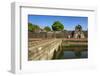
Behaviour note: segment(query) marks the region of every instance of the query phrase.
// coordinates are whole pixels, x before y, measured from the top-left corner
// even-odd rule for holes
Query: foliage
[[[28,30],[32,32],[32,31],[36,31],[40,29],[41,28],[37,25],[31,24],[33,23],[28,23]]]
[[[46,32],[51,31],[51,28],[49,26],[45,26],[47,27],[44,27],[44,30],[48,31]]]
[[[37,25],[33,25],[33,31],[40,30],[40,27]]]
[[[64,29],[64,25],[58,21],[55,21],[52,26],[53,31],[62,31]]]
[[[32,32],[33,31],[33,27],[32,23],[28,23],[28,30]]]
[[[78,24],[75,28],[76,29],[82,30],[82,26]]]

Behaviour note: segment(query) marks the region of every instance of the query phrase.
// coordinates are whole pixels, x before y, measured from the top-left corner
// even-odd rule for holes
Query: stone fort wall
[[[28,38],[79,38],[79,36],[76,36],[79,35],[74,32],[76,31],[72,31],[62,32],[30,32],[29,30],[28,34]],[[84,38],[87,38],[88,36],[88,32],[87,31],[83,31],[82,34],[83,36],[84,34]],[[76,34],[77,35],[75,35],[75,34]],[[82,37],[80,37],[80,38],[81,38]]]

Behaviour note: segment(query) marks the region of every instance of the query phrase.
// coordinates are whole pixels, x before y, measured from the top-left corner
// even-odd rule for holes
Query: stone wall
[[[28,33],[28,37],[31,38],[87,38],[88,36],[87,31],[79,32],[72,31],[62,32],[30,32],[30,30]]]

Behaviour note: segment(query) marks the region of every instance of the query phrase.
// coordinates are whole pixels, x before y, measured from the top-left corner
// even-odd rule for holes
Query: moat
[[[63,47],[63,51],[60,53],[58,57],[54,58],[55,59],[69,59],[82,58],[88,58],[88,53],[87,49],[88,51],[87,47],[82,46],[80,47],[76,47],[78,46],[74,47],[72,47],[74,48],[70,47],[65,48],[67,47]],[[76,51],[76,48],[80,50],[78,51]]]
[[[73,41],[73,40],[69,40],[69,41],[67,41],[65,40],[62,42],[62,51],[59,53],[59,55],[57,55],[58,53],[54,54],[54,58],[53,59],[77,59],[78,58],[79,59],[79,58],[88,58],[88,46],[87,46],[87,40],[81,41],[80,40],[77,40],[76,41],[75,40]],[[57,56],[56,56],[57,55]]]

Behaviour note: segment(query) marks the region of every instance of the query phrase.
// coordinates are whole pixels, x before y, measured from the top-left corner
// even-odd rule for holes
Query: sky
[[[76,25],[80,24],[82,26],[83,30],[87,30],[88,28],[87,29],[88,25],[88,17],[72,16],[57,16],[43,15],[28,15],[28,22],[34,24],[38,25],[42,28],[44,28],[46,26],[52,27],[51,26],[55,21],[59,21],[64,25],[64,29],[69,30],[74,30]]]

